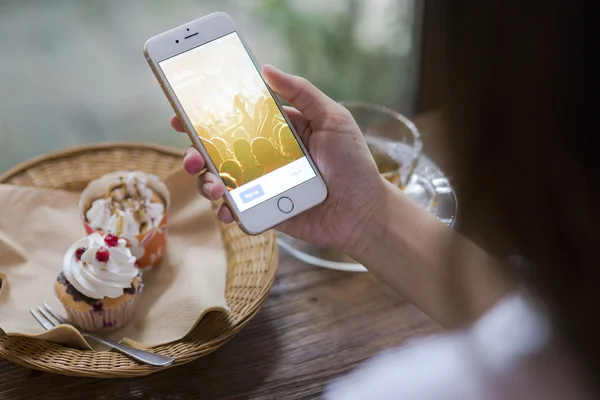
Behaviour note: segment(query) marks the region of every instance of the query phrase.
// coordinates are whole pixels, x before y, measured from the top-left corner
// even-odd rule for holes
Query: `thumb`
[[[263,74],[272,89],[282,98],[290,103],[303,114],[308,121],[318,124],[324,121],[326,115],[333,113],[341,106],[322,92],[311,83],[304,78],[285,73],[270,65],[265,65],[262,69]]]

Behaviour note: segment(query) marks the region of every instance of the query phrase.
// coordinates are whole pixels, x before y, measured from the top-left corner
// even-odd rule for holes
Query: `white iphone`
[[[219,11],[149,39],[144,48],[145,57],[194,145],[205,158],[209,170],[222,178],[227,190],[224,199],[230,207],[238,224],[248,234],[258,234],[324,201],[328,195],[326,185],[274,94],[266,84],[249,49],[230,16]]]

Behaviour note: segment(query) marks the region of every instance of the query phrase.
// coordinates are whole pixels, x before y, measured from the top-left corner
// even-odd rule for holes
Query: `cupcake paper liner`
[[[87,311],[83,312],[75,310],[63,304],[68,316],[69,322],[88,332],[106,332],[118,329],[127,324],[133,317],[140,293],[134,293],[127,302],[121,304],[114,308]]]

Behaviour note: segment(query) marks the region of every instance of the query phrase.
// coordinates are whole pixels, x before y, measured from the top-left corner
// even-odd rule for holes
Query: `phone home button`
[[[289,213],[293,210],[294,206],[292,200],[287,197],[281,197],[278,201],[278,207],[281,211],[285,213]]]

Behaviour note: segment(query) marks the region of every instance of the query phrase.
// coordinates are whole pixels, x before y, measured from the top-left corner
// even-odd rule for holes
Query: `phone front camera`
[[[179,40],[174,41],[177,43],[179,43]]]

